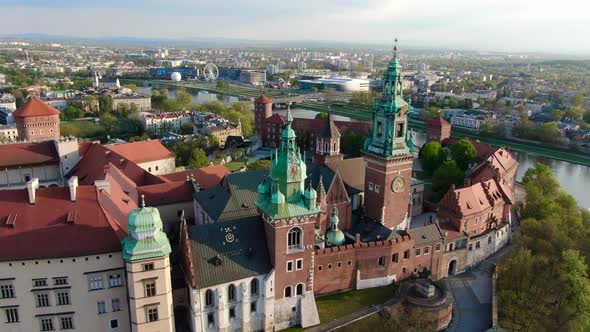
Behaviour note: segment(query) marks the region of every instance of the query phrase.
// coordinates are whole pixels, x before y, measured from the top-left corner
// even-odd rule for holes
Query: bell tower
[[[413,153],[413,146],[407,132],[407,116],[409,105],[402,97],[402,68],[397,55],[397,45],[395,45],[392,59],[383,78],[383,84],[382,97],[374,102],[373,111],[373,126],[372,131],[365,141],[363,151],[366,164],[365,179],[365,211],[367,218],[381,223],[391,229],[406,229],[408,219],[407,208],[409,199]]]
[[[259,197],[255,204],[264,223],[270,258],[274,268],[275,294],[274,318],[276,330],[300,324],[303,328],[320,323],[313,293],[315,226],[321,212],[317,206],[317,193],[310,185],[304,186],[307,175],[305,157],[298,148],[296,142],[296,135],[291,126],[293,119],[289,106],[286,117],[286,125],[282,132],[281,147],[272,153],[270,175],[258,187]]]

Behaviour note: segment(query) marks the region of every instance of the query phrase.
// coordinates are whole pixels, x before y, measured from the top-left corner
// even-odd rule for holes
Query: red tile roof
[[[119,169],[127,177],[137,185],[144,185],[164,182],[160,178],[151,174],[140,167],[135,163],[125,158],[119,154],[103,146],[99,143],[92,143],[88,148],[82,159],[72,170],[69,175],[74,175],[78,176],[80,185],[93,185],[95,181],[105,179],[106,170],[110,162]]]
[[[192,181],[178,181],[176,182],[170,182],[139,187],[137,188],[139,196],[144,195],[146,205],[152,206],[156,206],[181,202],[192,201],[193,198],[194,188]]]
[[[264,95],[262,95],[258,97],[254,100],[254,102],[264,104],[272,103],[272,100],[266,96]]]
[[[266,120],[267,122],[272,123],[278,123],[282,125],[286,124],[285,116],[277,113],[275,113],[267,119]]]
[[[201,189],[207,189],[212,187],[218,184],[222,181],[226,174],[232,173],[225,165],[213,165],[215,166],[210,166],[196,169],[192,169],[181,172],[158,176],[162,179],[167,182],[186,181],[187,176],[189,177],[192,175],[196,182],[200,185]]]
[[[451,126],[451,124],[441,117],[437,117],[437,118],[433,120],[428,123],[428,127],[443,127]]]
[[[41,188],[36,190],[36,204],[29,203],[27,190],[0,190],[0,261],[7,261],[72,257],[121,251],[121,243],[102,210],[98,202],[96,188],[80,186],[77,191],[77,198],[75,202],[70,201],[69,188]],[[15,217],[14,227],[7,226],[6,221]],[[65,223],[69,216],[73,223]]]
[[[15,117],[22,118],[39,116],[58,115],[60,114],[59,110],[58,110],[37,98],[30,98],[26,103],[22,105],[15,111],[11,114]]]
[[[127,159],[135,163],[142,163],[160,160],[175,157],[174,153],[170,151],[158,140],[148,140],[146,141],[142,141],[109,146],[107,148],[117,153]]]
[[[59,157],[53,141],[43,141],[45,142],[29,143],[5,144],[0,144],[0,167],[12,167],[29,165],[50,164],[59,163]]]
[[[358,135],[362,136],[366,135],[369,131],[371,125],[369,122],[355,121],[334,121],[335,126],[341,134],[351,131],[355,132]],[[295,118],[292,125],[294,129],[305,130],[310,130],[319,135],[321,134],[325,124],[325,120],[321,119],[317,119]]]

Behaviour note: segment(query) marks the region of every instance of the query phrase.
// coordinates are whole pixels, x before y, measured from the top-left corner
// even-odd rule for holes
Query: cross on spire
[[[145,208],[145,196],[143,193],[141,196],[141,204],[142,208]]]

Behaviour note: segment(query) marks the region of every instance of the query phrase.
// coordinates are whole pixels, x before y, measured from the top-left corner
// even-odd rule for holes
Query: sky
[[[35,33],[77,37],[130,37],[154,39],[197,40],[203,38],[296,41],[324,41],[390,44],[396,36],[400,40],[399,45],[439,48],[440,47],[479,50],[495,50],[501,52],[525,51],[590,54],[590,0],[580,0],[360,0],[155,0],[0,0],[0,35]]]

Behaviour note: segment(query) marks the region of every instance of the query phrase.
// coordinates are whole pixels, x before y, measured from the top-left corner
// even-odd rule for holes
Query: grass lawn
[[[357,321],[352,323],[337,330],[339,332],[347,332],[368,331],[382,331],[385,327],[385,319],[381,317],[380,313],[376,313],[359,321]]]
[[[394,296],[397,286],[393,285],[362,290],[354,290],[320,297],[316,299],[320,320],[321,323],[325,323],[335,319],[355,312],[375,304],[381,304],[390,298]]]
[[[247,159],[239,159],[234,161],[233,161],[226,164],[225,166],[232,172],[238,171],[246,165],[246,163]]]

